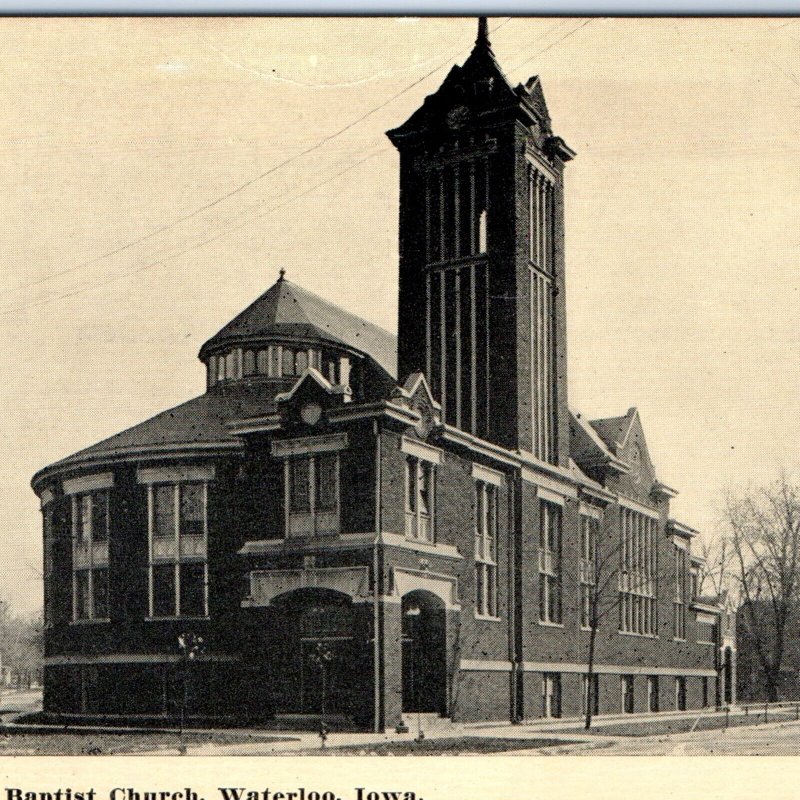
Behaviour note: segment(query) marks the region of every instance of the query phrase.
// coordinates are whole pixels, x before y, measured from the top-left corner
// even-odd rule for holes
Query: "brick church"
[[[31,483],[41,502],[44,534],[45,714],[61,719],[175,719],[180,715],[226,723],[299,721],[324,715],[354,728],[384,730],[419,712],[464,721],[578,716],[590,701],[598,714],[683,710],[733,701],[730,646],[724,652],[718,599],[697,596],[693,530],[669,516],[674,490],[657,479],[636,408],[614,418],[587,420],[568,407],[563,175],[575,153],[553,131],[539,78],[513,88],[496,62],[483,18],[473,51],[405,123],[387,134],[400,154],[399,336],[394,336],[313,294],[283,277],[204,345],[198,354],[208,377],[204,394],[37,472]],[[592,627],[596,629],[593,678],[587,668]]]

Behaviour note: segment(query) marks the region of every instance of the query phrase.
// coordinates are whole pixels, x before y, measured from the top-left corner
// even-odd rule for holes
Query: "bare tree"
[[[703,595],[708,593],[718,597],[722,596],[729,587],[730,572],[735,563],[734,553],[729,537],[721,535],[714,535],[699,539],[699,554],[704,560],[699,570],[698,589],[698,594]]]
[[[605,547],[596,540],[588,546],[594,558],[589,559],[581,558],[581,614],[589,629],[589,640],[587,662],[587,688],[585,702],[585,729],[591,729],[594,705],[597,701],[595,694],[595,659],[597,634],[602,622],[612,615],[616,616],[619,608],[620,552],[619,546]]]
[[[660,584],[664,579],[675,580],[672,561],[667,559],[665,564],[658,557],[658,534],[655,524],[648,529],[645,522],[631,528],[626,536],[620,529],[605,530],[584,518],[582,525],[578,580],[581,594],[581,625],[589,634],[587,660],[584,728],[591,729],[596,700],[595,691],[595,661],[598,633],[611,624],[615,633],[624,616],[638,618],[640,626],[649,626],[654,633],[657,622],[655,607]],[[628,607],[632,603],[636,603],[634,612]]]
[[[42,636],[43,626],[41,614],[30,616],[16,616],[10,606],[5,601],[0,601],[0,659],[4,665],[10,668],[14,682],[20,688],[29,687],[33,681],[40,679],[42,670],[43,647]]]
[[[743,618],[763,674],[765,699],[771,702],[777,700],[785,643],[787,623],[796,606],[800,575],[800,487],[784,475],[766,486],[726,492],[723,516],[727,536],[733,553],[736,585],[744,610]]]

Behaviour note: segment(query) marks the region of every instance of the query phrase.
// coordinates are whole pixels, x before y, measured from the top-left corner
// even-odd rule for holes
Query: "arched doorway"
[[[442,599],[430,592],[416,589],[402,597],[402,703],[404,712],[436,713],[446,716],[447,710],[446,627],[445,605]]]
[[[323,589],[299,589],[275,598],[271,605],[273,615],[269,659],[272,663],[271,680],[276,713],[309,715],[338,714],[350,715],[352,711],[352,667],[354,660],[354,616],[351,598],[339,592]]]
[[[724,649],[723,666],[723,676],[724,698],[724,702],[727,706],[733,702],[733,675],[732,650],[729,646]]]

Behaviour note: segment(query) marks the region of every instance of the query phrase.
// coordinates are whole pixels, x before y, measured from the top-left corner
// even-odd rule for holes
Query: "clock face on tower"
[[[448,113],[446,119],[448,126],[452,129],[456,129],[462,127],[466,122],[470,113],[468,108],[462,105],[456,105]]]

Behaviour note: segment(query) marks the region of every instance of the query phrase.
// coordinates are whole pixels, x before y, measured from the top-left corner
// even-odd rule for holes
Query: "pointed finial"
[[[279,281],[283,281],[285,277],[286,271],[285,269],[281,268],[279,271]]]
[[[478,34],[475,42],[476,46],[490,47],[490,44],[488,36],[488,19],[484,16],[480,16],[478,24]]]

